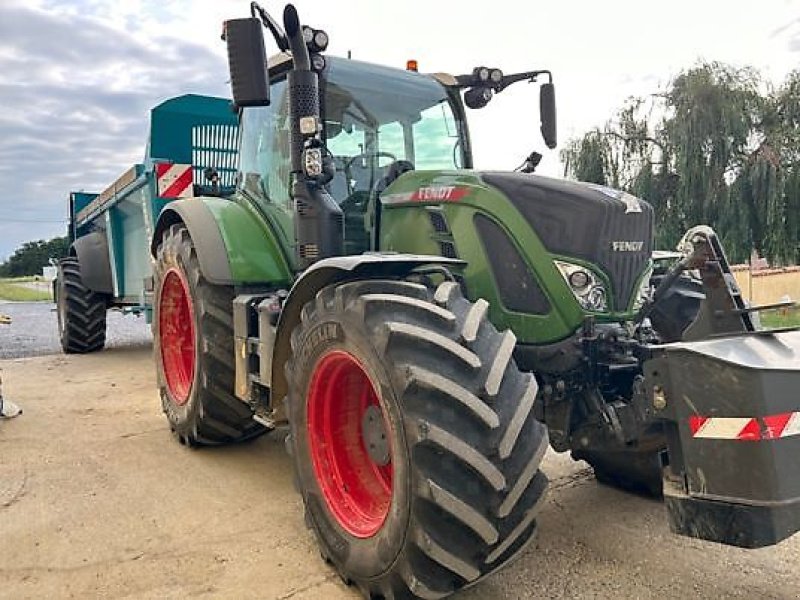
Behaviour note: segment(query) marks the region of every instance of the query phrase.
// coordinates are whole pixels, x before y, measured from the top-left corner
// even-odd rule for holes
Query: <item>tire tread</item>
[[[79,354],[95,352],[104,348],[106,340],[106,324],[107,306],[106,297],[87,288],[83,282],[77,257],[64,257],[59,263],[61,288],[59,292],[65,296],[58,301],[64,303],[65,322],[61,323],[60,335],[62,348],[65,353],[74,353]]]
[[[376,352],[382,354],[384,364],[393,366],[411,462],[412,492],[411,516],[405,543],[389,572],[380,577],[360,581],[333,557],[332,562],[344,580],[352,581],[366,598],[442,598],[476,582],[518,556],[535,535],[537,515],[545,496],[547,480],[539,468],[548,444],[546,429],[536,420],[532,406],[537,390],[534,378],[517,370],[512,354],[516,340],[512,332],[498,333],[488,319],[488,303],[482,300],[472,304],[464,298],[457,282],[445,282],[433,290],[403,281],[369,280],[336,284],[324,289],[303,309],[303,322],[293,334],[293,350],[297,350],[306,331],[322,320],[334,320],[346,313],[360,318]],[[305,401],[300,397],[303,369],[291,357],[286,369],[290,380],[289,407]],[[321,541],[326,557],[324,528],[314,525],[312,512],[311,525]],[[293,448],[294,459],[302,453]]]
[[[174,224],[166,231],[157,252],[156,274],[161,274],[176,262],[181,265],[193,290],[194,308],[197,312],[199,355],[198,367],[196,408],[189,413],[185,422],[178,422],[168,408],[169,398],[161,367],[157,369],[162,403],[173,430],[178,438],[188,445],[217,445],[250,440],[264,433],[267,429],[252,419],[253,410],[235,396],[233,386],[235,376],[232,309],[234,292],[230,286],[214,285],[207,281],[201,271],[192,239],[184,224]],[[158,316],[156,307],[153,323],[156,348],[158,353]]]

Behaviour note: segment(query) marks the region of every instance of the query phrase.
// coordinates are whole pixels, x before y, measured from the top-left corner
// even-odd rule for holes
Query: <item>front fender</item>
[[[321,289],[334,283],[364,279],[396,278],[406,276],[414,269],[428,265],[438,265],[456,267],[463,267],[465,263],[459,260],[436,256],[409,254],[388,254],[375,253],[369,254],[335,257],[322,260],[309,267],[296,281],[283,305],[277,328],[272,367],[272,375],[271,402],[277,421],[284,420],[282,400],[288,391],[288,387],[284,368],[291,352],[290,341],[292,332],[300,322],[300,316],[303,306],[314,298]]]
[[[188,229],[196,249],[201,272],[209,282],[219,285],[268,284],[288,286],[292,279],[290,267],[276,237],[269,226],[260,215],[250,208],[233,201],[216,197],[197,197],[171,202],[165,206],[159,216],[151,243],[151,253],[155,256],[165,230],[175,223],[183,223]]]

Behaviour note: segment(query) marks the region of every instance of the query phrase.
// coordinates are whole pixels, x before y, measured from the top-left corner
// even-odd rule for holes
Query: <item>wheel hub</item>
[[[390,449],[386,434],[382,411],[378,405],[371,405],[365,410],[362,420],[362,436],[368,455],[374,464],[380,466],[384,466],[388,464],[390,460]]]
[[[390,431],[386,427],[386,419],[376,389],[362,364],[348,352],[337,350],[328,353],[318,360],[313,372],[307,395],[307,424],[313,472],[329,510],[343,529],[355,537],[366,538],[373,536],[381,529],[391,506],[393,483]]]

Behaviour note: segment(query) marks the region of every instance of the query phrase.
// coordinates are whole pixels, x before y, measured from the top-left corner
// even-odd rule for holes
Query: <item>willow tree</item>
[[[658,243],[672,247],[685,229],[699,223],[712,224],[721,234],[733,261],[746,260],[753,247],[774,262],[784,263],[798,260],[798,207],[800,183],[800,91],[800,74],[794,73],[776,93],[760,94],[764,86],[757,72],[749,68],[739,69],[719,63],[706,63],[679,74],[664,91],[645,98],[632,99],[605,125],[570,143],[561,155],[569,175],[581,179],[584,174],[578,167],[589,164],[603,167],[603,183],[619,186],[648,200],[655,208]]]
[[[783,85],[768,97],[763,115],[762,128],[764,140],[761,149],[768,148],[770,153],[760,152],[758,156],[769,160],[780,180],[778,189],[768,198],[766,209],[767,228],[763,236],[767,254],[776,262],[787,264],[797,264],[800,260],[800,70],[790,73]]]

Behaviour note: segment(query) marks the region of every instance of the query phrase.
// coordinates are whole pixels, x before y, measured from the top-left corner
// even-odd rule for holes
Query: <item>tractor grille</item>
[[[611,279],[613,290],[611,310],[623,311],[629,305],[639,277],[648,263],[652,249],[653,210],[645,201],[638,200],[639,212],[634,212],[615,190],[580,183],[537,176],[511,173],[483,173],[483,181],[500,190],[519,211],[536,233],[550,253],[582,259],[600,268]]]
[[[439,241],[440,252],[442,256],[448,258],[457,259],[458,257],[453,243],[448,241]]]
[[[444,215],[441,211],[433,209],[428,208],[428,214],[433,228],[435,232],[440,233],[449,233],[449,230],[446,219]]]

